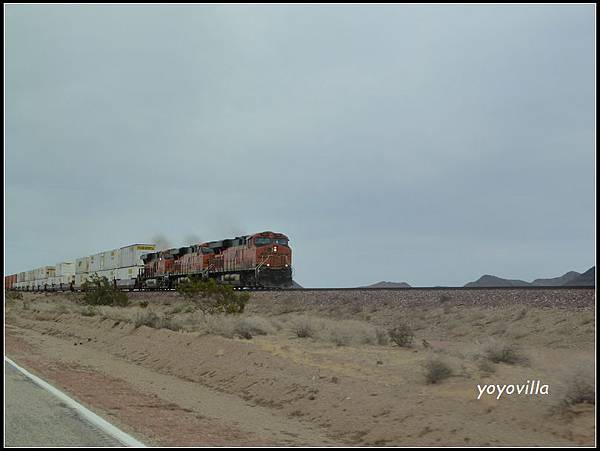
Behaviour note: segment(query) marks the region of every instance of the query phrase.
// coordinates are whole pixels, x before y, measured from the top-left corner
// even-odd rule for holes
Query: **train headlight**
[[[270,263],[267,263],[266,266],[269,267],[270,267]]]
[[[274,252],[277,252],[277,246],[274,246],[273,249]]]

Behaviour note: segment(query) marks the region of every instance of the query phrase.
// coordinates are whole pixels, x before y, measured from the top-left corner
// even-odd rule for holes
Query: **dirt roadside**
[[[593,297],[575,310],[546,304],[523,312],[522,303],[496,303],[490,307],[466,306],[460,300],[403,309],[396,306],[362,309],[338,300],[321,312],[312,305],[276,302],[270,312],[263,293],[258,304],[249,304],[249,311],[262,310],[263,320],[282,325],[272,332],[246,340],[195,332],[185,305],[175,297],[148,297],[152,311],[169,313],[189,328],[178,331],[137,326],[127,319],[143,309],[128,306],[124,311],[110,310],[89,317],[68,297],[35,295],[28,297],[27,309],[20,301],[8,306],[6,318],[6,349],[7,355],[113,420],[117,425],[152,444],[171,445],[415,445],[593,445],[595,407],[585,404],[560,414],[553,412],[565,371],[593,360],[594,324]],[[291,334],[286,320],[290,308],[325,316],[351,317],[380,324],[393,321],[397,314],[412,318],[417,335],[416,345],[406,349],[372,344],[334,344],[315,339],[299,339]],[[490,336],[516,339],[529,358],[526,365],[496,364],[491,374],[482,371],[473,358],[481,341]],[[533,377],[542,379],[556,389],[549,398],[475,399],[476,382],[522,382]],[[442,383],[427,386],[423,381],[421,364],[432,355],[441,356],[454,368],[454,375]]]

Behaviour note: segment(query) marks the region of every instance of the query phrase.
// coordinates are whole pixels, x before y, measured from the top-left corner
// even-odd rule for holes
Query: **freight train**
[[[28,291],[52,291],[81,290],[85,282],[90,280],[94,275],[106,278],[119,288],[133,290],[148,290],[171,289],[191,277],[206,279],[214,279],[218,282],[242,288],[286,288],[292,286],[292,255],[288,237],[281,233],[268,231],[259,233],[158,251],[155,244],[135,244],[77,259],[73,262],[65,262],[52,266],[47,266],[5,277],[5,288]]]

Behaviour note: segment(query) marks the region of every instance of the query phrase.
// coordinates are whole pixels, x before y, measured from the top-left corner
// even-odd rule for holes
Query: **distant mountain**
[[[374,284],[366,286],[360,287],[361,288],[410,288],[410,285],[404,282],[395,282],[381,281]]]
[[[292,288],[302,288],[304,287],[300,285],[300,284],[293,280],[292,283]]]
[[[575,271],[571,271],[566,273],[562,276],[554,278],[540,279],[535,279],[532,283],[532,285],[539,286],[561,286],[566,284],[581,275],[581,274]]]
[[[531,284],[525,281],[521,280],[513,279],[504,279],[496,276],[490,275],[484,275],[476,281],[467,283],[463,286],[468,287],[513,287],[530,286]]]
[[[590,268],[590,269],[565,283],[565,286],[595,286],[595,266]]]
[[[559,277],[553,278],[539,278],[530,283],[522,280],[514,279],[506,279],[491,275],[484,275],[476,281],[465,284],[464,287],[513,287],[536,286],[542,287],[563,286],[595,286],[595,267],[589,268],[589,270],[582,274],[575,271],[570,271]]]

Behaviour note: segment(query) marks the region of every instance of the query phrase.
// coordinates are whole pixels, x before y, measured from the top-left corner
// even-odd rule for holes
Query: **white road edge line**
[[[128,434],[124,432],[88,409],[59,390],[40,378],[32,374],[18,365],[10,359],[5,356],[5,361],[21,372],[35,383],[49,392],[59,399],[67,405],[77,411],[78,414],[94,425],[126,446],[133,447],[147,447],[145,445]]]

